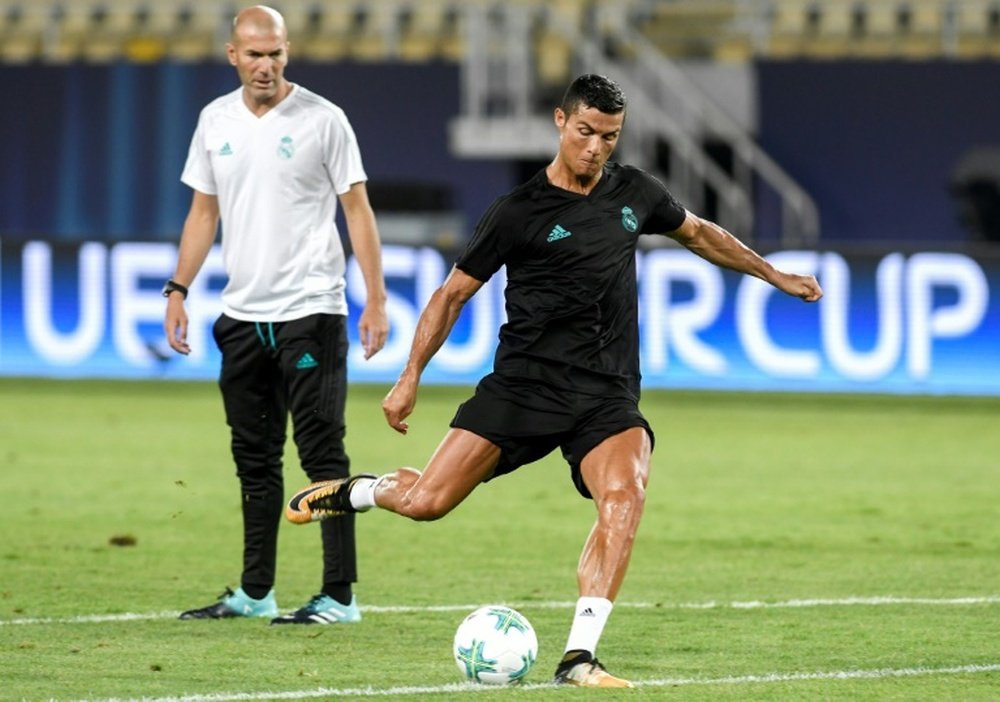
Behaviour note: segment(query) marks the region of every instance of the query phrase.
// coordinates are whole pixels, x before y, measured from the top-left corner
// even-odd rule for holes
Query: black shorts
[[[574,485],[584,498],[592,497],[581,476],[580,465],[587,453],[611,436],[637,426],[645,429],[652,444],[654,436],[649,424],[639,411],[637,400],[632,394],[609,387],[609,394],[600,395],[569,390],[532,379],[492,373],[481,380],[472,398],[460,405],[451,423],[452,427],[468,430],[489,440],[501,449],[499,463],[490,479],[513,471],[522,466],[540,459],[558,447],[569,464]]]

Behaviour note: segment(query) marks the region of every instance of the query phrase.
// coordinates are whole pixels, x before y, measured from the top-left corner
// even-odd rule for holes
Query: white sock
[[[375,499],[375,489],[377,485],[381,480],[381,478],[359,478],[351,487],[351,491],[349,497],[351,505],[354,509],[360,512],[366,511],[376,506]]]
[[[608,599],[596,597],[580,597],[577,602],[573,621],[566,646],[565,651],[578,650],[589,651],[592,655],[596,653],[596,648],[604,627],[613,608],[613,603]]]

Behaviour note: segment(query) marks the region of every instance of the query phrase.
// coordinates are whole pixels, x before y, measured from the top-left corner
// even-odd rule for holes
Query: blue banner
[[[819,304],[806,304],[783,295],[761,281],[719,269],[683,249],[663,248],[642,252],[636,257],[640,284],[641,355],[644,387],[984,395],[1000,395],[1000,258],[934,251],[863,254],[829,251],[780,251],[767,256],[778,268],[817,275],[826,294]],[[162,283],[171,274],[176,257],[175,244],[142,242],[61,244],[34,240],[0,247],[0,376],[215,379],[220,359],[211,336],[211,326],[221,311],[219,293],[225,282],[219,249],[212,250],[188,298],[190,357],[173,353],[164,341]],[[353,382],[393,382],[405,362],[421,308],[449,270],[454,256],[432,248],[385,246],[384,257],[391,334],[385,349],[365,362],[357,338],[356,319],[364,298],[364,284],[355,261],[348,262],[348,294],[351,307],[349,374]],[[498,327],[504,320],[502,271],[468,303],[452,334],[424,373],[428,383],[472,384],[491,369]]]

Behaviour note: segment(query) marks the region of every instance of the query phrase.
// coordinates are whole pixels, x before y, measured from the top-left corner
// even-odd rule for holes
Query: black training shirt
[[[505,264],[507,277],[505,296],[508,321],[501,328],[494,370],[514,369],[516,360],[539,359],[595,373],[625,385],[638,396],[640,372],[635,252],[639,234],[672,232],[682,225],[686,212],[661,182],[638,168],[608,162],[596,187],[589,195],[580,195],[549,184],[544,168],[530,180],[494,202],[481,219],[470,242],[455,264],[459,269],[484,283]]]

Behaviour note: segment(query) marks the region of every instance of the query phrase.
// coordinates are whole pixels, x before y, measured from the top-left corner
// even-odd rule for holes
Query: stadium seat
[[[545,8],[539,8],[537,3],[523,2],[520,9],[527,15],[530,28],[535,28],[533,41],[535,72],[535,76],[542,91],[555,90],[566,85],[570,77],[574,52],[572,40],[573,33],[579,31],[582,18],[578,13],[578,6],[571,2],[553,3]]]
[[[955,10],[956,46],[956,55],[961,58],[990,58],[1000,56],[1000,3],[995,0],[966,0],[957,4]]]
[[[423,61],[442,56],[444,42],[450,33],[454,31],[454,26],[449,26],[449,22],[454,16],[450,0],[416,0],[407,4],[401,11],[401,28],[398,47],[399,57],[409,61]]]
[[[898,53],[907,58],[932,58],[941,56],[945,52],[944,33],[944,23],[947,7],[939,0],[916,0],[906,5],[908,13],[908,26],[902,29]]]
[[[353,3],[347,2],[329,2],[311,7],[309,24],[311,31],[308,35],[293,39],[299,56],[313,61],[331,61],[341,59],[347,55],[355,26],[357,12]]]
[[[45,49],[46,58],[58,62],[67,62],[82,58],[84,41],[88,36],[92,27],[96,25],[95,17],[96,9],[88,2],[65,2],[58,5],[52,17],[52,22],[48,30]]]
[[[166,0],[162,2],[150,2],[146,27],[149,32],[162,35],[169,35],[182,29],[181,8],[176,0]]]
[[[739,28],[733,27],[720,36],[713,45],[712,58],[716,61],[727,63],[737,63],[750,60],[756,51],[757,38],[750,32]]]
[[[269,5],[280,12],[284,18],[290,41],[294,42],[310,33],[312,16],[311,14],[312,4],[309,0],[277,0]]]
[[[898,36],[900,28],[898,24],[899,9],[894,2],[866,2],[856,6],[855,11],[860,13],[861,20],[856,32],[876,41],[876,45],[884,46],[892,41]]]
[[[896,3],[890,0],[889,2],[864,2],[855,4],[851,9],[851,22],[850,31],[853,36],[849,40],[850,55],[865,58],[886,58],[895,54],[901,33],[899,22],[900,13]]]
[[[148,5],[148,16],[141,35],[151,42],[162,41],[165,57],[182,61],[193,61],[222,56],[224,39],[228,36],[225,29],[232,17],[228,14],[232,9],[213,2],[206,3],[195,0],[156,0]]]
[[[461,61],[465,48],[465,40],[463,19],[464,15],[459,9],[459,3],[457,2],[446,7],[442,21],[442,31],[439,46],[439,58],[452,61]]]
[[[18,2],[10,3],[0,17],[0,59],[12,63],[23,63],[37,59],[41,54],[44,33],[51,23],[55,10],[53,4],[44,0],[22,0]]]
[[[563,23],[567,26],[578,31],[584,29],[585,23],[585,15],[587,11],[587,2],[584,0],[551,0],[544,4],[552,19]]]
[[[567,38],[555,32],[542,32],[535,41],[536,76],[542,88],[564,86],[568,83],[572,69],[573,46]]]
[[[399,0],[369,0],[359,6],[359,20],[354,38],[350,43],[350,55],[357,60],[366,61],[377,61],[396,57],[398,53],[399,22],[401,7]]]
[[[144,23],[148,15],[148,7],[150,3],[146,0],[107,0],[104,6],[106,12],[103,23],[104,30],[113,33],[123,35],[137,31]]]
[[[813,3],[809,0],[785,0],[774,2],[771,6],[770,29],[767,45],[767,53],[771,56],[777,58],[792,57],[800,55],[813,28],[810,22],[810,15]]]
[[[934,35],[939,37],[943,29],[945,14],[948,6],[939,0],[918,0],[910,4],[911,16],[911,31],[918,34]]]
[[[804,55],[815,58],[832,58],[850,56],[856,49],[854,42],[858,35],[859,6],[852,0],[825,0],[824,2],[815,4],[814,8],[818,13],[815,22],[815,32],[804,44]]]

